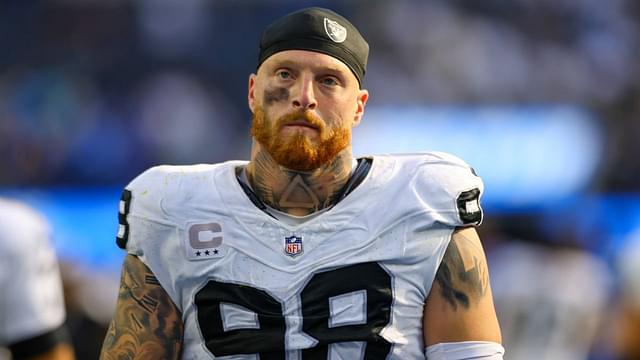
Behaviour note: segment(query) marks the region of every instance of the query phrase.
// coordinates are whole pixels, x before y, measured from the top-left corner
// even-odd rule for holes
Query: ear
[[[249,77],[248,84],[248,105],[252,113],[255,113],[256,100],[255,97],[255,91],[256,79],[257,75],[252,73]]]
[[[367,90],[365,89],[360,89],[356,99],[357,103],[356,114],[355,112],[353,127],[358,126],[364,114],[365,107],[367,102],[369,98],[369,94]]]

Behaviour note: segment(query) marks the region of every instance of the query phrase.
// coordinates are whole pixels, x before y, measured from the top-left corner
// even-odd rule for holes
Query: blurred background
[[[496,304],[509,359],[640,359],[640,60],[640,3],[633,0],[482,0],[259,1],[255,0],[3,0],[0,9],[0,195],[26,201],[46,215],[54,228],[54,242],[63,266],[70,325],[79,359],[95,359],[114,307],[123,253],[115,246],[119,192],[135,175],[156,164],[187,164],[249,158],[250,114],[246,105],[247,78],[255,69],[261,30],[275,18],[308,5],[328,7],[350,18],[369,41],[371,50],[364,86],[372,93],[363,123],[354,133],[354,154],[434,150],[450,152],[468,161],[485,181],[485,221],[480,230],[489,259]]]

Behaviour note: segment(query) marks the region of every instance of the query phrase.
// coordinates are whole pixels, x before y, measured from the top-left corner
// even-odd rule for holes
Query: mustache
[[[309,111],[296,111],[284,115],[278,119],[276,126],[279,128],[293,123],[297,123],[302,121],[307,123],[311,126],[321,130],[325,129],[325,124],[320,118]]]

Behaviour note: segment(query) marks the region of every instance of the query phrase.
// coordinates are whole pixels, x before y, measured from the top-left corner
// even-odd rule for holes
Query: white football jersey
[[[17,202],[0,199],[0,346],[12,344],[56,329],[64,323],[65,313],[61,281],[55,253],[50,243],[50,233],[48,225],[42,217],[30,208]]]
[[[369,173],[358,187],[334,207],[305,223],[293,226],[277,221],[254,205],[238,183],[235,169],[247,163],[235,161],[215,165],[163,166],[152,168],[133,181],[125,190],[121,204],[119,244],[138,257],[150,268],[181,311],[185,329],[182,359],[285,359],[289,360],[328,359],[424,359],[422,320],[424,302],[455,227],[477,225],[483,215],[479,202],[483,187],[481,179],[461,160],[441,152],[390,156],[374,156]]]

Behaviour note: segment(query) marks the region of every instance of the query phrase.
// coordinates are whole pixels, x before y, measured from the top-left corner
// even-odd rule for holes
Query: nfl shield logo
[[[303,249],[302,248],[302,239],[303,238],[293,235],[289,237],[285,237],[285,253],[290,256],[296,256],[302,253]]]

